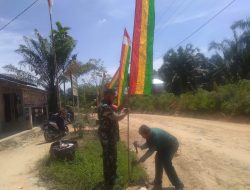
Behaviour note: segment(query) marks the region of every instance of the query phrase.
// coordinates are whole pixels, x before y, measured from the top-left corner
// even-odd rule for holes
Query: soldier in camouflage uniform
[[[113,186],[116,178],[117,176],[116,172],[117,166],[116,164],[117,160],[117,143],[118,139],[117,130],[119,126],[118,125],[118,121],[124,118],[127,114],[127,109],[123,109],[121,113],[122,114],[117,114],[114,110],[112,106],[113,100],[114,102],[115,95],[114,91],[110,89],[104,91],[104,98],[98,108],[98,118],[100,123],[98,131],[99,136],[100,140],[103,150],[103,171],[105,184],[108,186]]]

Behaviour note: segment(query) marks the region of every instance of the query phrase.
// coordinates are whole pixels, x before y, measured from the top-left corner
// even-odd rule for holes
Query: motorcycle
[[[68,127],[67,126],[66,121],[65,124],[65,132],[63,132],[61,131],[56,123],[56,117],[58,117],[57,114],[53,114],[55,115],[52,115],[50,119],[43,127],[44,137],[46,142],[52,142],[58,140],[59,140],[63,137],[66,136],[69,131]]]

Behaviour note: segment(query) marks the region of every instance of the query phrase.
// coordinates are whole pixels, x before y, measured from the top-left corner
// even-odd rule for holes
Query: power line
[[[163,25],[163,29],[161,30],[156,31],[156,34],[158,34],[158,36],[163,32],[165,31],[163,30],[165,26],[166,27],[169,23],[169,20],[170,22],[172,18],[177,14],[180,9],[181,8],[185,8],[180,10],[183,10],[188,6],[190,6],[190,4],[194,1],[192,1],[185,6],[184,5],[185,1],[184,1],[180,3],[179,6],[180,7],[176,7],[178,8],[174,10],[170,16],[171,17],[169,17],[165,20],[165,24]],[[179,11],[181,12],[183,11]]]
[[[164,11],[162,15],[159,17],[158,21],[159,23],[163,20],[161,19],[164,19],[164,16],[168,13],[170,13],[168,11]],[[174,6],[173,5],[178,1],[174,0],[168,5],[170,6],[166,7],[168,10],[172,10],[170,9]]]
[[[16,16],[12,19],[6,24],[0,28],[0,31],[4,30],[4,29],[18,18],[26,12],[36,4],[39,0],[36,0],[32,3],[22,11]]]
[[[233,0],[230,2],[218,12],[203,24],[200,26],[189,35],[182,40],[178,43],[177,44],[174,48],[176,48],[184,42],[193,36],[197,33],[207,25],[218,16],[228,8],[234,3],[237,1],[235,0]],[[164,56],[165,53],[163,54],[156,59],[158,59]]]
[[[207,25],[218,16],[228,8],[235,2],[237,1],[235,0],[233,0],[229,3],[218,12],[203,24],[195,30],[189,35],[178,43],[175,47],[175,48],[177,47],[190,38],[197,33]]]
[[[165,20],[165,24],[169,24],[168,23],[175,15],[179,10],[181,8],[183,8],[181,7],[185,4],[185,0],[184,1],[180,1],[180,2],[177,6],[175,10],[174,8],[174,12],[173,10],[172,14],[170,14],[168,18]],[[159,32],[158,30],[157,32]]]

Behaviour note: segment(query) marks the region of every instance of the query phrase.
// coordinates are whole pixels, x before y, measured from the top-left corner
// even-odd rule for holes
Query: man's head
[[[142,125],[139,129],[139,133],[142,137],[146,139],[146,140],[150,138],[151,134],[151,130],[150,127],[149,127],[146,125]]]
[[[114,90],[110,89],[106,89],[104,92],[104,99],[108,104],[112,105],[113,103],[115,98],[115,94]]]

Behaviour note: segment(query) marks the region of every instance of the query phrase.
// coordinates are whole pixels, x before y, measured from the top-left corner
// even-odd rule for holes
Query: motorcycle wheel
[[[47,131],[44,131],[44,137],[46,142],[52,142],[53,139],[52,139]]]

